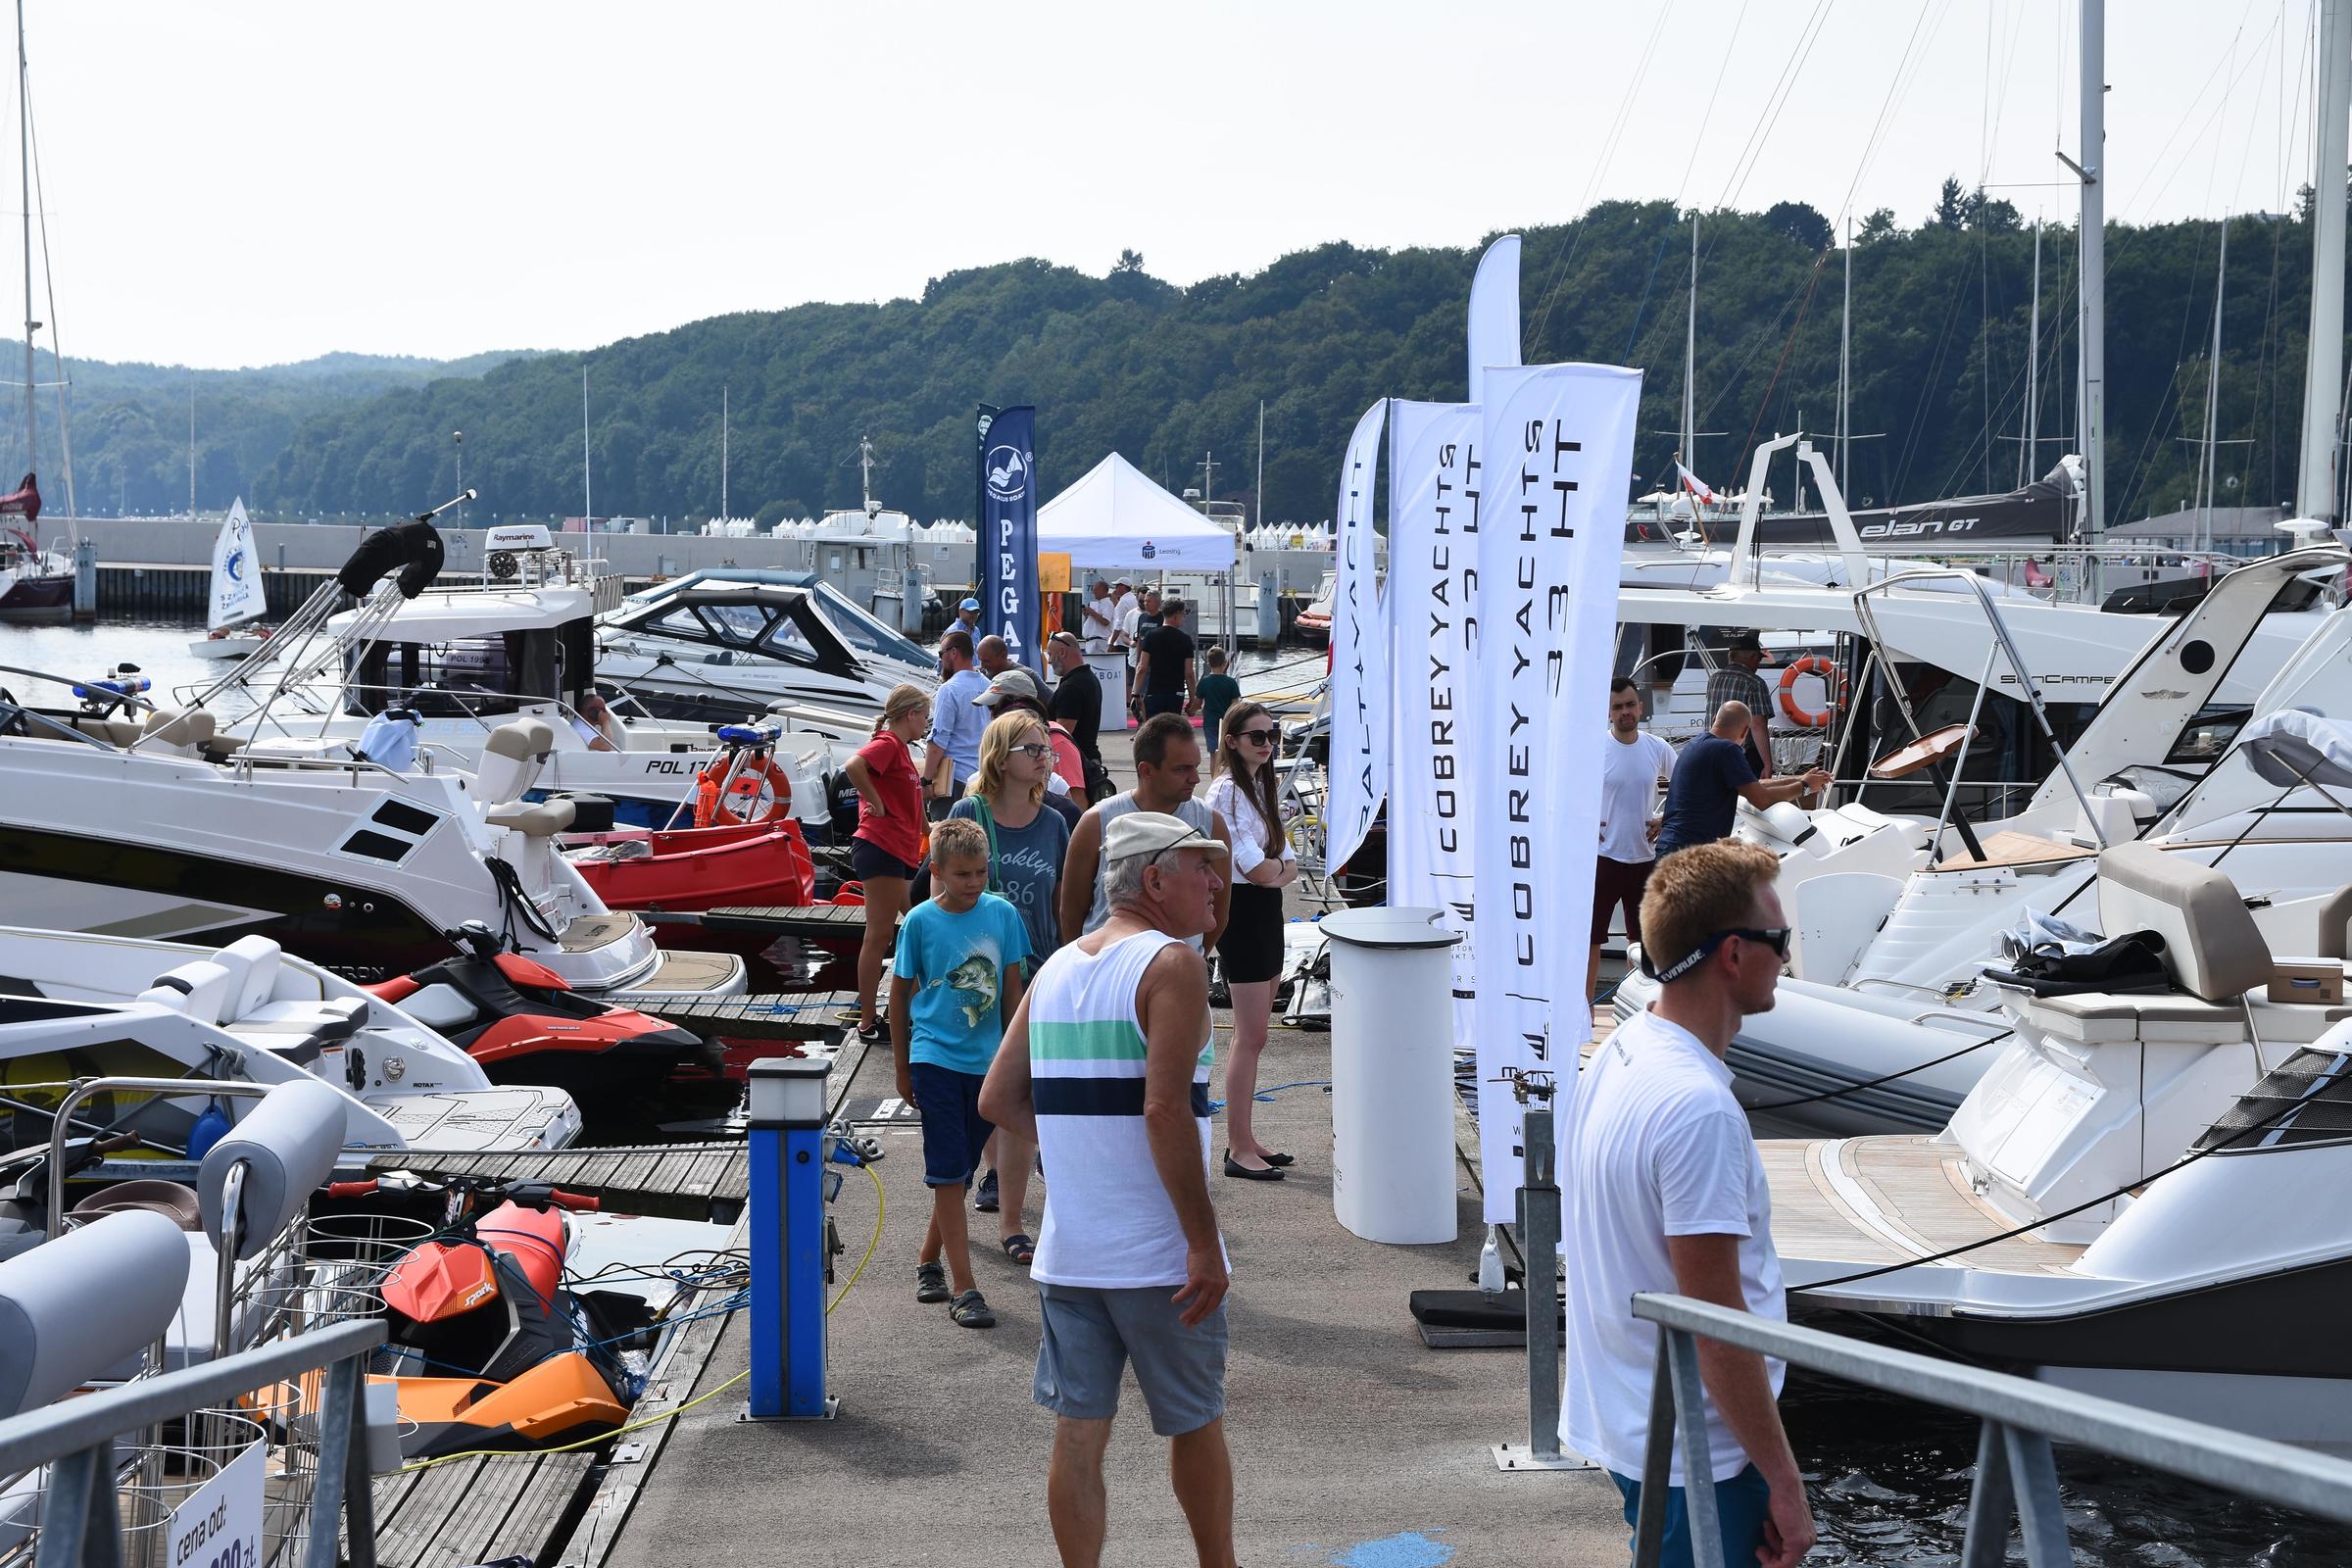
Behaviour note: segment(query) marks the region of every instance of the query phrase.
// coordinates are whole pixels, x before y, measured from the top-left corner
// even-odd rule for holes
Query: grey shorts
[[[1157,1435],[1170,1438],[1198,1430],[1223,1415],[1228,1337],[1224,1305],[1195,1327],[1184,1327],[1172,1298],[1177,1286],[1109,1290],[1041,1284],[1041,1339],[1033,1391],[1034,1402],[1063,1417],[1108,1420],[1117,1409],[1123,1367],[1132,1363]]]

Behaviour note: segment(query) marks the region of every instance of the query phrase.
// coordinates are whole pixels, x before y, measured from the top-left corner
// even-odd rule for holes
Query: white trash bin
[[[1331,946],[1332,1175],[1335,1217],[1351,1232],[1369,1241],[1402,1245],[1450,1243],[1458,1235],[1452,1071],[1451,948],[1459,937],[1440,924],[1439,908],[1374,907],[1334,912],[1318,923]]]
[[[1126,729],[1129,668],[1126,652],[1089,653],[1083,655],[1085,663],[1096,672],[1102,694],[1101,728],[1103,734],[1112,735],[1121,733]]]

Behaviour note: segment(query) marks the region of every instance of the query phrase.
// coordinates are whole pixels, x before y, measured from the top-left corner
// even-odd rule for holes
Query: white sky
[[[28,0],[32,82],[65,350],[73,357],[231,367],[345,350],[450,357],[492,348],[582,348],[732,311],[909,295],[946,270],[1036,254],[1101,275],[1126,246],[1171,282],[1244,270],[1318,242],[1470,245],[1492,230],[1566,220],[1596,197],[1665,198],[1706,207],[1806,200],[1833,219],[1884,205],[1916,223],[1947,172],[1992,183],[2025,214],[2073,218],[2077,196],[2051,146],[2077,155],[2075,5],[2062,0],[1600,0],[1132,4],[759,3],[468,0]],[[2139,220],[2281,206],[2308,172],[2310,0],[2109,0],[2109,218]],[[0,299],[22,285],[0,265]]]

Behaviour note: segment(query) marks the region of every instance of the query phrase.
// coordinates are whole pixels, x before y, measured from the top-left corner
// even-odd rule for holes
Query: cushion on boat
[[[2268,982],[2273,958],[2234,883],[2222,871],[2138,842],[2114,846],[2099,855],[2098,884],[2101,927],[2110,934],[2152,929],[2164,938],[2166,964],[2180,988],[2209,1002],[2230,1001]]]
[[[153,985],[136,999],[181,1011],[203,1023],[219,1024],[234,996],[234,981],[228,968],[208,958],[186,962],[157,977]]]
[[[493,826],[516,829],[531,838],[548,838],[569,827],[575,815],[574,804],[565,798],[533,805],[520,802],[493,807],[487,813],[487,820]]]
[[[2316,956],[2324,958],[2352,959],[2352,884],[2348,884],[2323,903],[2318,910],[2318,940]]]
[[[258,935],[249,935],[213,954],[209,961],[220,965],[229,975],[229,989],[221,1015],[222,1022],[242,1019],[269,1002],[276,982],[281,954],[278,943]]]
[[[555,733],[547,721],[536,719],[518,719],[494,728],[484,742],[475,771],[479,798],[494,805],[517,799],[529,788],[543,761],[555,747]]]
[[[143,726],[143,738],[148,749],[174,748],[191,753],[215,738],[217,726],[215,715],[207,710],[199,709],[176,711],[159,709],[148,714]]]

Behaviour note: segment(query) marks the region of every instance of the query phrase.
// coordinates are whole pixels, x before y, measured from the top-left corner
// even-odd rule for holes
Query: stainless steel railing
[[[1961,1568],[2001,1568],[2014,1513],[2030,1568],[2057,1568],[2074,1562],[2051,1446],[2062,1441],[2277,1505],[2342,1522],[2352,1522],[2352,1461],[1999,1372],[1988,1371],[1765,1318],[1681,1296],[1646,1294],[1634,1298],[1633,1313],[1661,1330],[1636,1535],[1635,1568],[1654,1568],[1661,1554],[1671,1457],[1681,1442],[1693,1562],[1723,1561],[1696,1341],[1701,1338],[1777,1357],[1831,1377],[1976,1416],[1982,1423]]]

